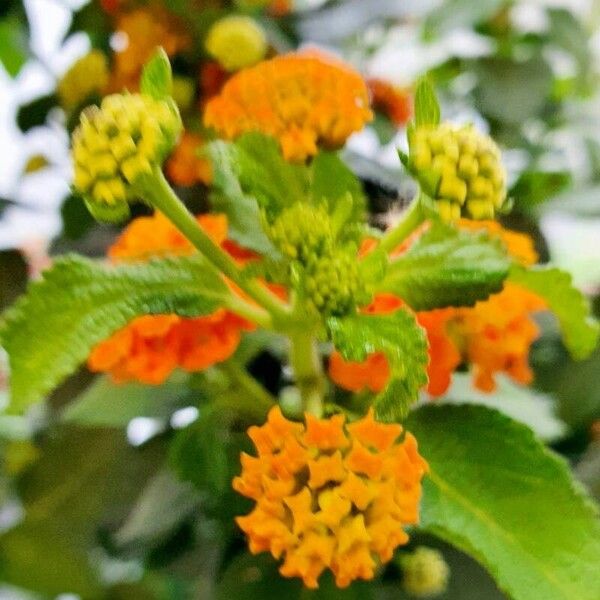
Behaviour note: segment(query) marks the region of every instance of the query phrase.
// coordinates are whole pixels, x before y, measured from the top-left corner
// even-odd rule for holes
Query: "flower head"
[[[234,71],[254,65],[264,58],[267,51],[267,40],[264,32],[254,19],[246,16],[232,15],[216,21],[208,32],[205,43],[208,53],[214,58],[228,71]]]
[[[160,166],[175,144],[182,127],[179,113],[172,102],[156,100],[146,95],[114,95],[104,97],[100,107],[90,106],[82,114],[80,124],[73,135],[74,188],[83,196],[90,211],[98,220],[119,221],[127,217],[129,213],[128,203],[139,198],[133,186],[139,176],[153,172],[153,168]]]
[[[371,410],[365,418],[348,425],[340,414],[321,421],[307,413],[305,425],[286,420],[277,406],[270,411],[267,423],[260,427],[251,427],[248,431],[258,453],[257,458],[242,453],[242,473],[232,484],[239,493],[254,500],[257,504],[250,514],[237,519],[238,524],[248,537],[251,553],[270,551],[275,559],[284,558],[279,572],[285,577],[300,577],[308,588],[318,588],[318,579],[325,569],[332,570],[338,587],[346,587],[355,579],[371,579],[378,564],[389,561],[396,547],[409,541],[403,527],[417,522],[422,478],[428,466],[418,452],[416,440],[409,432],[402,437],[401,425],[377,423]]]
[[[205,124],[216,129],[219,134],[228,139],[234,139],[246,131],[258,131],[279,139],[285,159],[301,161],[317,153],[319,143],[329,147],[339,147],[354,132],[360,130],[371,117],[366,86],[360,75],[341,62],[321,55],[299,53],[279,56],[238,73],[228,80],[220,94],[207,103],[204,118]]]
[[[449,221],[458,219],[461,214],[477,219],[489,219],[502,207],[506,198],[506,174],[501,162],[499,149],[490,137],[480,134],[471,126],[457,128],[447,124],[436,126],[423,126],[416,128],[409,137],[410,155],[410,166],[425,192],[436,201],[438,210],[443,219]]]
[[[98,50],[92,50],[73,64],[60,80],[57,87],[57,92],[61,106],[70,111],[79,107],[84,101],[89,101],[92,96],[102,94],[108,83],[109,75],[108,62],[105,54]]]
[[[91,371],[108,372],[116,382],[135,381],[156,385],[165,381],[175,368],[179,367],[189,371],[198,371],[229,358],[236,351],[243,331],[254,327],[251,323],[224,309],[219,309],[210,315],[194,318],[183,318],[176,315],[148,315],[137,318],[94,348],[88,359],[88,365]],[[194,253],[193,245],[160,213],[156,213],[152,216],[135,219],[125,230],[109,250],[110,259],[117,261],[137,261],[165,255],[185,256]],[[199,224],[215,243],[227,248],[235,248],[226,240],[227,222],[225,215],[204,215],[197,218]]]

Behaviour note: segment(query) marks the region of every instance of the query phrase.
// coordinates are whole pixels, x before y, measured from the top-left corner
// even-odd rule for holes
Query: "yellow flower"
[[[371,412],[361,420],[347,425],[342,415],[320,420],[307,413],[305,425],[287,420],[277,406],[270,411],[267,423],[260,427],[251,427],[248,431],[258,453],[257,457],[241,454],[242,474],[233,481],[233,488],[257,502],[251,514],[236,519],[248,538],[251,553],[270,551],[275,559],[284,558],[279,572],[285,577],[300,577],[308,588],[318,588],[318,579],[325,569],[332,570],[338,587],[346,587],[355,579],[372,579],[378,564],[390,561],[396,547],[409,541],[403,526],[417,523],[422,478],[428,467],[418,452],[416,440],[409,432],[399,441],[402,431],[401,425],[377,423]]]
[[[298,53],[279,56],[239,72],[229,79],[218,96],[208,102],[204,117],[205,124],[216,129],[219,134],[227,139],[234,139],[246,131],[258,131],[278,139],[286,160],[302,161],[317,153],[319,144],[329,147],[340,147],[352,133],[359,130],[372,118],[366,84],[360,75],[342,62],[318,54]]]
[[[411,595],[417,597],[430,597],[439,595],[446,590],[450,572],[442,554],[438,551],[429,547],[420,546],[413,552],[405,554],[400,559],[403,574],[402,583],[404,589]]]
[[[252,18],[238,15],[233,15],[218,20],[209,30],[205,43],[208,53],[216,59],[222,67],[229,71],[234,71],[254,65],[264,58],[267,51],[267,42],[265,34],[261,27]]]
[[[104,53],[98,50],[93,50],[73,64],[58,83],[57,92],[61,106],[67,110],[72,110],[89,100],[94,95],[101,95],[108,83],[109,77],[108,61]]]
[[[104,98],[100,107],[90,107],[82,113],[80,125],[73,135],[72,155],[74,166],[74,188],[83,197],[93,215],[100,220],[117,221],[124,219],[129,213],[128,203],[137,199],[137,195],[132,186],[140,175],[152,173],[153,168],[161,165],[165,157],[172,149],[181,130],[181,120],[173,102],[160,101],[144,95],[112,95]]]
[[[435,200],[439,213],[445,221],[455,221],[462,215],[477,219],[490,219],[503,205],[506,198],[506,174],[501,162],[500,151],[491,138],[478,132],[471,126],[457,128],[447,124],[436,126],[420,126],[409,136],[410,156],[410,165],[426,194]]]

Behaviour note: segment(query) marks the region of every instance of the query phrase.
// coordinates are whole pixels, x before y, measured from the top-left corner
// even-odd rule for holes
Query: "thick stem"
[[[304,410],[318,417],[322,416],[323,410],[323,396],[325,384],[320,356],[316,341],[310,334],[297,333],[290,336],[290,360],[296,383],[301,395]]]
[[[220,271],[256,302],[270,313],[276,319],[288,319],[289,311],[284,303],[256,280],[245,277],[230,256],[210,239],[171,188],[160,170],[156,168],[152,177],[140,183],[140,190],[152,205],[163,213],[192,244]]]
[[[404,213],[400,221],[395,227],[391,229],[381,238],[379,247],[389,254],[391,252],[409,237],[426,218],[425,212],[422,206],[420,192]]]

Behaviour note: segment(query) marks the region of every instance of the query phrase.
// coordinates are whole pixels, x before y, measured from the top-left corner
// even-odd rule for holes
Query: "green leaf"
[[[134,265],[108,266],[78,256],[68,256],[57,261],[44,275],[41,281],[32,283],[27,292],[6,314],[0,328],[0,339],[10,358],[11,374],[11,411],[18,412],[37,402],[83,362],[93,347],[138,315],[174,313],[186,316],[195,316],[213,312],[229,292],[224,282],[200,257],[170,258]]]
[[[35,127],[45,125],[49,111],[58,104],[58,97],[54,94],[49,94],[40,97],[30,102],[19,107],[16,118],[19,129],[25,133]]]
[[[416,89],[414,101],[415,121],[417,127],[425,125],[438,125],[440,121],[440,107],[432,84],[429,79],[424,78],[419,81]]]
[[[138,383],[116,384],[111,381],[109,377],[102,376],[97,378],[80,396],[66,406],[62,414],[62,420],[90,427],[126,427],[132,419],[138,417],[167,418],[178,408],[184,405],[183,400],[189,392],[188,388],[184,385],[187,375],[183,373],[177,373],[161,386],[146,385]]]
[[[430,12],[425,21],[424,26],[426,35],[430,36],[434,33],[440,34],[457,29],[470,29],[475,25],[494,16],[500,9],[505,4],[506,0],[480,0],[476,2],[472,0],[448,0],[437,6],[434,10]]]
[[[425,477],[421,513],[421,527],[456,546],[477,559],[488,569],[501,588],[514,600],[574,600],[596,600],[600,591],[597,567],[600,562],[600,525],[595,507],[573,480],[565,463],[541,444],[527,428],[490,409],[473,406],[436,406],[428,405],[414,412],[405,425],[418,439],[420,451],[429,463],[430,473]]]
[[[415,310],[428,310],[448,306],[472,306],[476,302],[487,298],[490,294],[500,291],[510,268],[511,260],[501,242],[490,238],[485,232],[462,231],[442,224],[436,224],[419,238],[408,251],[390,262],[387,274],[379,289],[398,295]]]
[[[18,17],[16,13],[8,16],[0,21],[0,65],[4,67],[9,76],[16,77],[28,58],[27,28],[23,20]]]
[[[542,297],[558,319],[565,344],[573,357],[577,359],[583,359],[590,355],[597,345],[600,329],[598,321],[591,316],[589,303],[586,297],[576,288],[572,284],[572,279],[570,274],[557,268],[541,266],[528,269],[515,265],[511,270],[509,280],[522,286]]]
[[[386,389],[375,398],[373,404],[378,418],[388,421],[398,420],[405,417],[409,407],[417,400],[420,389],[427,384],[427,375],[428,353],[425,332],[417,323],[413,314],[407,310],[401,309],[386,315],[376,315],[358,314],[343,318],[329,318],[328,323],[333,343],[345,360],[364,361],[370,353],[384,352],[390,366],[391,378]]]
[[[148,95],[157,100],[163,100],[171,96],[172,92],[172,74],[169,59],[162,46],[156,52],[143,69],[140,82],[140,89],[142,93]]]

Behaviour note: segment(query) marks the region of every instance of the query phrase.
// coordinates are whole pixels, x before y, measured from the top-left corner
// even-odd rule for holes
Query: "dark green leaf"
[[[143,69],[140,82],[140,89],[142,93],[150,96],[157,100],[163,100],[171,96],[172,90],[172,76],[170,63],[167,55],[163,48],[159,48]]]
[[[489,570],[499,585],[513,600],[530,600],[537,598],[548,600],[596,600],[600,591],[597,567],[600,561],[600,525],[595,507],[573,480],[565,463],[545,448],[528,429],[487,408],[472,406],[430,406],[412,413],[405,426],[418,438],[420,451],[429,463],[431,473],[425,478],[421,511],[421,527],[456,546],[477,559]]]
[[[28,53],[27,30],[26,23],[15,14],[11,14],[0,21],[0,63],[11,77],[15,77],[28,59]]]
[[[70,194],[64,201],[61,207],[61,214],[63,225],[63,235],[70,240],[76,240],[82,237],[95,225],[96,221],[90,213],[85,204],[77,195]]]
[[[600,327],[596,319],[591,316],[589,303],[585,296],[576,288],[572,284],[571,274],[552,267],[536,267],[529,269],[515,266],[511,269],[509,280],[522,286],[542,297],[546,302],[549,308],[558,318],[565,344],[574,358],[579,359],[585,358],[592,353],[598,342]]]
[[[432,84],[429,79],[423,77],[418,84],[415,93],[414,103],[415,123],[417,127],[425,125],[438,125],[440,121],[440,107]]]
[[[461,231],[448,226],[439,224],[433,226],[412,245],[409,250],[390,263],[387,274],[379,289],[396,294],[404,300],[415,310],[428,310],[448,306],[472,306],[476,301],[486,299],[490,294],[500,291],[504,280],[508,274],[511,261],[500,241],[491,239],[485,232]]]
[[[45,274],[42,280],[31,284],[27,293],[6,314],[0,328],[0,339],[10,358],[11,372],[11,411],[19,412],[38,401],[84,361],[92,348],[135,317],[144,314],[177,313],[188,317],[213,312],[229,292],[221,278],[199,257],[169,258],[136,265],[109,266],[76,256],[59,259]]]
[[[517,181],[510,191],[510,196],[514,198],[519,207],[530,207],[544,202],[564,191],[571,184],[572,180],[571,173],[564,171],[551,172],[537,171],[525,171],[519,177]]]
[[[49,111],[57,105],[57,97],[53,93],[36,99],[24,105],[20,106],[17,115],[17,125],[22,132],[26,132],[35,127],[44,125]]]
[[[345,360],[362,361],[366,359],[367,355],[376,352],[384,352],[389,363],[391,372],[391,379],[386,389],[376,397],[373,403],[377,416],[383,420],[392,421],[404,418],[409,407],[417,400],[420,389],[427,384],[427,368],[428,360],[427,343],[424,331],[417,323],[413,314],[405,309],[400,309],[391,314],[383,315],[358,314],[343,318],[329,318],[328,323],[333,343]]]
[[[0,310],[4,309],[15,301],[18,296],[25,291],[28,275],[27,265],[21,253],[16,250],[5,250],[0,253],[0,280],[2,283],[0,286]]]

